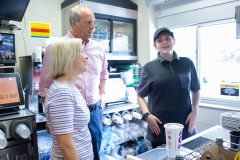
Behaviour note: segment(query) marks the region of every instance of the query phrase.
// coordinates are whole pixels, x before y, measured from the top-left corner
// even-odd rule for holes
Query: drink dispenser
[[[129,111],[125,110],[127,111],[123,111],[122,114],[123,119],[127,121],[132,120],[132,116]]]
[[[120,113],[116,112],[114,114],[113,112],[112,119],[116,124],[122,124],[124,122],[123,118],[122,118]]]
[[[108,125],[107,126],[111,125],[112,122],[111,117],[109,114],[107,114],[103,116],[103,121],[102,121],[104,125]]]
[[[137,109],[133,109],[131,113],[132,117],[136,119],[142,119],[142,114],[139,113]]]

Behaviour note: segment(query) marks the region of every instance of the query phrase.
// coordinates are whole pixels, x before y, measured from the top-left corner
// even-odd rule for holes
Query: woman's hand
[[[146,121],[147,121],[150,128],[152,132],[156,134],[157,135],[159,135],[161,133],[160,129],[158,125],[159,124],[157,123],[162,124],[162,123],[158,118],[151,114],[147,117]]]
[[[188,133],[192,134],[192,133],[194,129],[196,119],[197,115],[197,110],[193,109],[192,111],[188,116],[185,122],[186,125],[188,122]]]

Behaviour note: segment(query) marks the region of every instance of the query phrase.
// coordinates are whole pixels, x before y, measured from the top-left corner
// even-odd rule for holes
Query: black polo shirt
[[[177,52],[173,52],[174,57],[172,61],[165,60],[159,53],[157,58],[147,63],[142,67],[140,76],[140,80],[137,92],[140,97],[144,97],[148,96],[148,105],[150,113],[154,115],[159,118],[163,123],[159,126],[161,130],[161,134],[158,136],[154,134],[153,135],[149,128],[147,138],[152,141],[155,142],[165,143],[165,131],[163,127],[165,123],[179,123],[183,124],[184,126],[183,139],[187,138],[191,136],[187,133],[188,125],[184,125],[186,120],[187,116],[192,110],[192,106],[191,102],[190,91],[196,92],[200,90],[200,85],[199,81],[194,64],[189,58],[183,57],[178,57],[176,53]]]

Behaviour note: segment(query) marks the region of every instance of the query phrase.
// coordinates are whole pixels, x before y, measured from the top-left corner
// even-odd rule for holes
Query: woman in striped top
[[[87,71],[86,62],[88,58],[86,54],[82,53],[82,39],[72,39],[62,38],[53,43],[50,55],[50,63],[49,76],[54,79],[54,82],[49,89],[45,101],[45,109],[47,121],[53,140],[53,144],[51,148],[50,159],[53,160],[93,160],[93,155],[90,131],[89,132],[88,124],[90,120],[90,113],[85,101],[83,97],[75,86],[75,82],[78,75],[86,71]]]

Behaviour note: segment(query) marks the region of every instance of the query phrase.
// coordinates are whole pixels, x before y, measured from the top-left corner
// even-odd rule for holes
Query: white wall
[[[11,24],[15,24],[19,28],[21,28],[21,30],[16,30],[15,32],[16,44],[16,51],[17,57],[28,55],[30,55],[35,52],[35,47],[38,46],[45,46],[45,39],[32,39],[30,38],[29,25],[29,21],[33,21],[51,23],[51,36],[58,37],[62,36],[61,33],[61,3],[65,0],[30,0],[30,2],[23,18],[22,22],[12,21],[8,22]],[[15,71],[18,71],[19,65],[18,60],[17,58],[17,63],[15,66]],[[0,31],[8,33],[10,31],[5,29]]]
[[[148,6],[145,4],[145,0],[130,0],[133,2],[138,5],[138,10],[137,29],[137,42],[138,46],[137,48],[138,58],[138,62],[143,66],[144,64],[152,59],[150,52],[152,52],[157,53],[154,47],[153,46],[153,42],[152,38],[155,30],[156,30],[156,22],[155,11],[156,7],[152,6]]]
[[[162,7],[161,6],[157,8],[161,10],[161,12],[156,12],[157,22],[157,26],[160,27],[172,27],[188,25],[201,23],[232,18],[236,17],[235,16],[235,7],[239,5],[240,5],[240,0],[213,0],[209,1],[205,0],[200,0],[202,1],[193,1],[183,5],[177,3],[177,4],[173,3],[172,7],[170,4],[166,6],[166,5]]]

